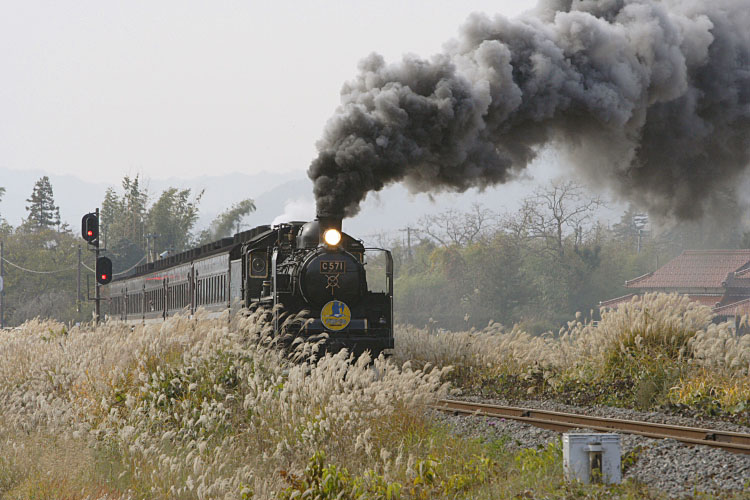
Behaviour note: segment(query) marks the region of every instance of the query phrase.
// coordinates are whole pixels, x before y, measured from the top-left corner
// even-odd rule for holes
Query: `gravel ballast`
[[[664,493],[673,498],[690,497],[699,492],[716,494],[720,496],[722,492],[750,491],[750,455],[737,454],[706,446],[688,446],[671,439],[658,440],[622,433],[620,438],[622,455],[631,454],[635,460],[626,465],[622,480],[634,480],[645,484],[656,492]],[[540,448],[561,439],[562,434],[512,420],[492,418],[453,415],[435,411],[435,418],[448,424],[452,431],[464,435],[489,440],[503,440],[507,449]],[[615,418],[656,422],[739,432],[750,432],[748,428],[725,422],[670,415],[656,412],[640,412],[628,409],[608,407],[578,407],[551,401],[523,401],[510,403],[506,401],[475,398],[461,398],[469,401],[601,416]]]

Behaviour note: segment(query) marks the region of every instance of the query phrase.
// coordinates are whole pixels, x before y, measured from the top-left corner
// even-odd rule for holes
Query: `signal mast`
[[[97,324],[101,321],[100,300],[100,285],[108,284],[112,279],[112,263],[110,259],[104,256],[100,256],[99,233],[99,209],[97,208],[94,212],[85,214],[82,219],[82,237],[89,244],[89,249],[95,252],[96,259],[95,272],[96,276],[95,295],[94,299],[88,298],[95,302],[95,315]]]

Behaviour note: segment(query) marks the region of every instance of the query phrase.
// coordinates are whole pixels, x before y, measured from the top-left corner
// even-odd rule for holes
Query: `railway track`
[[[666,424],[576,414],[536,409],[494,405],[444,399],[437,402],[432,408],[449,413],[512,419],[540,427],[560,432],[581,428],[604,432],[616,432],[634,434],[656,439],[671,438],[689,444],[711,446],[738,453],[750,454],[750,434]]]

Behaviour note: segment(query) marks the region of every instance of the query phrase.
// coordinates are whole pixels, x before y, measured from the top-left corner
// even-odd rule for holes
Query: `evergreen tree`
[[[25,207],[29,214],[25,222],[25,226],[33,231],[39,231],[45,229],[53,229],[60,226],[60,218],[59,207],[55,205],[53,191],[48,177],[44,176],[35,183],[30,199],[25,200],[30,204]]]

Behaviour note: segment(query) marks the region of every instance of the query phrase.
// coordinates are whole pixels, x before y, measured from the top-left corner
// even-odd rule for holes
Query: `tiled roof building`
[[[655,271],[625,282],[625,286],[636,291],[628,295],[599,303],[604,307],[614,307],[623,302],[629,301],[635,295],[651,292],[677,293],[687,295],[693,300],[711,307],[719,320],[734,318],[738,321],[741,316],[750,313],[750,249],[740,250],[688,250]]]

